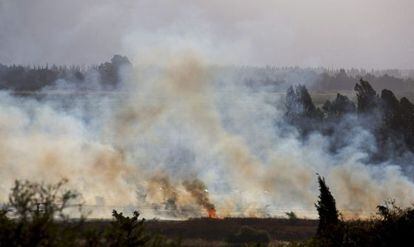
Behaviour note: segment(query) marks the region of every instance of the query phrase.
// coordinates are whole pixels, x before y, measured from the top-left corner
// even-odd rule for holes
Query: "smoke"
[[[363,151],[374,144],[371,134],[362,128],[355,128],[350,131],[347,145],[334,154],[328,151],[330,140],[326,137],[313,133],[304,143],[292,127],[274,123],[281,121],[283,106],[281,95],[265,89],[255,90],[238,81],[236,76],[219,73],[205,61],[203,56],[193,50],[185,50],[163,59],[159,58],[159,64],[142,63],[134,68],[134,72],[124,76],[123,85],[114,92],[99,94],[78,94],[76,90],[67,95],[61,92],[50,91],[46,98],[17,97],[5,92],[0,93],[0,200],[4,202],[14,179],[26,179],[54,182],[63,177],[69,179],[71,186],[81,192],[87,205],[92,209],[95,217],[108,217],[112,208],[128,211],[137,208],[147,217],[181,218],[204,216],[256,216],[263,217],[279,215],[292,210],[300,216],[314,217],[316,213],[313,206],[318,194],[315,172],[325,176],[341,211],[347,216],[369,215],[375,210],[376,205],[388,199],[395,199],[400,206],[411,205],[414,194],[414,185],[409,176],[401,171],[400,167],[389,163],[374,165],[364,163],[368,154]]]
[[[414,7],[412,0],[399,0],[398,4],[385,0],[352,0],[337,2],[326,0],[303,1],[299,0],[262,0],[253,2],[233,0],[220,1],[216,0],[205,1],[201,0],[127,0],[122,2],[114,0],[62,0],[58,1],[38,0],[0,0],[0,62],[10,64],[95,64],[116,53],[120,53],[136,58],[136,63],[149,54],[145,48],[152,50],[168,47],[176,51],[190,47],[204,52],[205,56],[215,63],[247,65],[306,66],[342,67],[387,68],[404,68],[411,69],[414,62],[414,34],[410,31],[414,18],[410,11]],[[165,56],[165,48],[159,56]]]
[[[207,212],[209,217],[212,218],[217,218],[215,206],[210,202],[207,188],[206,187],[203,182],[197,179],[195,179],[191,181],[184,181],[183,184],[186,189],[196,200],[197,204],[201,205]]]

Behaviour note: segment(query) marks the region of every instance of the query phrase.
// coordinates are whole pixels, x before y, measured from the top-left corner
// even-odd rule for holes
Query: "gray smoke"
[[[411,31],[414,18],[412,11],[414,4],[413,0],[398,0],[398,4],[388,0],[355,0],[341,1],[319,0],[306,1],[298,0],[261,0],[252,2],[235,0],[123,0],[61,0],[57,1],[41,0],[0,0],[0,62],[22,64],[95,64],[114,54],[120,53],[135,58],[137,63],[156,50],[159,56],[166,57],[168,50],[178,51],[184,48],[198,49],[211,63],[245,65],[307,66],[359,68],[404,68],[411,69],[414,62],[414,32]]]
[[[402,172],[399,166],[389,163],[377,165],[366,164],[366,147],[374,144],[373,138],[368,131],[356,127],[349,136],[348,145],[335,154],[328,152],[329,139],[318,134],[311,135],[306,143],[302,142],[295,131],[285,132],[289,127],[280,128],[274,123],[282,118],[283,106],[282,95],[266,90],[253,90],[231,76],[224,76],[206,64],[202,55],[192,50],[183,50],[153,66],[136,65],[133,74],[129,74],[118,91],[97,94],[91,93],[78,95],[76,90],[67,95],[54,89],[46,98],[17,97],[3,91],[0,96],[0,200],[4,202],[14,179],[26,179],[53,182],[63,177],[68,178],[72,186],[81,192],[87,205],[91,206],[96,217],[108,217],[112,207],[127,210],[137,208],[147,217],[171,217],[180,218],[207,215],[205,209],[214,207],[218,216],[258,216],[281,215],[286,211],[295,211],[298,215],[312,217],[316,213],[313,206],[318,194],[315,173],[325,176],[337,201],[339,209],[347,216],[368,215],[374,211],[376,205],[388,199],[395,199],[400,206],[411,205],[414,194],[414,185],[409,177]]]

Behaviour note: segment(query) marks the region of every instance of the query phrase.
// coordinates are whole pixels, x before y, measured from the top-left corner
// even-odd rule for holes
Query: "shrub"
[[[4,206],[0,214],[0,246],[75,246],[78,232],[76,229],[82,224],[83,220],[81,202],[70,206],[70,203],[79,202],[80,195],[75,191],[64,189],[67,180],[64,179],[55,184],[34,183],[27,181],[16,181],[9,196],[9,201]],[[81,216],[77,221],[69,220],[69,215],[66,211],[74,205],[78,210]]]
[[[136,246],[143,246],[150,240],[150,236],[144,232],[144,225],[145,219],[139,220],[138,221],[139,213],[135,210],[133,217],[125,217],[122,213],[118,213],[115,209],[112,214],[115,219],[111,224],[111,226],[108,230],[106,238],[107,242],[109,246],[125,246],[129,247]]]
[[[147,233],[144,228],[145,219],[139,220],[139,213],[135,211],[133,217],[126,217],[122,214],[114,210],[113,213],[114,221],[103,229],[95,228],[84,224],[86,218],[83,213],[80,198],[80,194],[75,191],[65,189],[68,180],[63,180],[55,184],[34,183],[27,181],[16,181],[11,191],[8,203],[3,206],[0,210],[0,247],[51,246],[171,246],[179,246],[180,242],[172,241],[160,236]],[[80,218],[75,219],[71,218],[76,212]]]
[[[285,212],[285,213],[289,220],[297,220],[298,218],[296,214],[294,213],[296,212],[291,211],[289,212]]]

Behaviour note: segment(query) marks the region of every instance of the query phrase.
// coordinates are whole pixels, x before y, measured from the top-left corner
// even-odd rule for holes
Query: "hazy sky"
[[[16,63],[31,64],[35,63],[88,64],[106,61],[115,53],[127,55],[135,62],[144,61],[155,54],[157,58],[167,57],[187,49],[196,50],[212,63],[229,64],[289,66],[293,65],[306,66],[383,68],[414,68],[414,0],[257,0],[253,1],[231,0],[73,0],[0,0],[0,63]]]

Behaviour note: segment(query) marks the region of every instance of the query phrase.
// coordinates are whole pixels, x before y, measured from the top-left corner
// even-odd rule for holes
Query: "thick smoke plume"
[[[0,200],[4,202],[14,179],[26,179],[52,182],[64,177],[83,194],[85,202],[93,211],[94,216],[108,215],[112,208],[124,210],[140,209],[145,217],[182,218],[200,216],[248,216],[269,216],[280,215],[287,211],[295,211],[298,215],[313,217],[316,213],[313,206],[317,195],[316,172],[324,176],[337,200],[338,208],[347,216],[368,215],[375,210],[376,205],[388,199],[395,199],[400,206],[410,205],[414,196],[414,185],[409,174],[404,174],[399,167],[389,162],[373,165],[366,163],[366,148],[374,148],[373,139],[369,132],[359,127],[350,130],[347,145],[334,154],[328,151],[330,139],[318,134],[311,134],[304,143],[297,132],[286,123],[274,124],[281,121],[284,106],[281,95],[267,90],[254,90],[238,82],[234,74],[220,72],[207,65],[198,53],[186,51],[167,58],[156,65],[141,64],[132,70],[122,72],[122,85],[113,91],[99,94],[81,94],[75,90],[68,93],[44,91],[46,98],[18,97],[6,92],[0,92]]]

